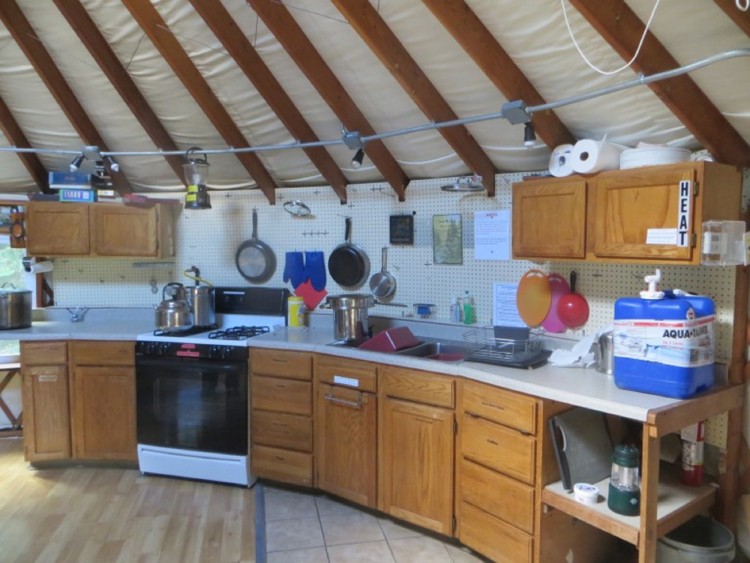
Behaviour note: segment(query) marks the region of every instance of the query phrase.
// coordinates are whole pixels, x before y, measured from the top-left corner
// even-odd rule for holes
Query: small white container
[[[599,489],[594,485],[586,483],[576,483],[574,486],[574,491],[575,499],[579,502],[586,505],[596,505],[599,499]]]

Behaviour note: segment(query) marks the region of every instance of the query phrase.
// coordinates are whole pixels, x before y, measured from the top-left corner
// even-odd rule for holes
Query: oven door
[[[246,361],[222,361],[136,356],[137,416],[137,436],[139,444],[246,456],[248,452],[248,365]]]

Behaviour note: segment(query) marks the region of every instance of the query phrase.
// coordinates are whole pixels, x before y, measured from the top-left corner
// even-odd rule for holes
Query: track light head
[[[536,142],[536,136],[534,128],[532,122],[526,122],[524,128],[524,144],[528,149],[534,146]]]
[[[70,172],[77,172],[80,167],[84,159],[84,157],[82,154],[77,156],[72,159],[69,166]]]
[[[351,162],[352,167],[355,169],[361,168],[365,154],[363,148],[359,148],[355,154]]]
[[[117,172],[120,170],[120,166],[118,162],[111,156],[108,155],[103,157],[105,162],[109,167],[112,172]]]

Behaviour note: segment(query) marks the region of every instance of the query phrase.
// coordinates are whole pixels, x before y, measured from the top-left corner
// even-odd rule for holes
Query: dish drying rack
[[[466,360],[502,366],[527,367],[535,367],[546,362],[549,352],[543,349],[542,340],[532,333],[527,339],[496,338],[493,327],[488,327],[471,330],[464,333],[464,339],[467,349]]]

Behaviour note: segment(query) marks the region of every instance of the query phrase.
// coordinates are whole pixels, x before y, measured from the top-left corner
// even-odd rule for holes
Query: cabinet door
[[[27,207],[26,221],[27,241],[27,250],[29,255],[36,256],[88,255],[90,251],[89,236],[89,211],[90,205],[84,204],[49,202],[30,202]]]
[[[701,225],[695,225],[695,211],[702,198],[695,197],[695,171],[692,167],[653,171],[622,171],[616,174],[603,175],[598,179],[592,197],[593,253],[597,258],[640,259],[653,259],[662,262],[685,262],[698,261],[699,257],[695,251],[696,240],[694,234]],[[685,198],[681,189],[681,181],[689,182],[692,197]],[[684,223],[680,225],[681,217]]]
[[[376,398],[375,394],[321,383],[318,388],[317,405],[315,463],[318,488],[364,506],[376,508],[376,473],[377,421]]]
[[[513,257],[581,259],[585,258],[587,185],[586,180],[578,178],[574,180],[530,181],[513,184],[512,188],[513,196],[512,210],[513,248]]]
[[[135,370],[131,367],[80,366],[75,368],[73,375],[74,386],[73,395],[73,419],[72,423],[74,456],[83,459],[120,460],[137,461],[135,415]]]
[[[71,457],[68,378],[66,366],[54,365],[56,366],[38,366],[24,367],[22,371],[23,381],[22,397],[24,417],[24,437],[25,459],[31,462],[38,461],[67,459]]]
[[[445,535],[451,535],[453,530],[454,448],[454,411],[387,398],[382,401],[379,467],[379,509],[393,516]]]
[[[115,205],[98,204],[92,207],[92,253],[101,256],[133,256],[154,257],[159,255],[158,224],[157,206],[146,208]]]

